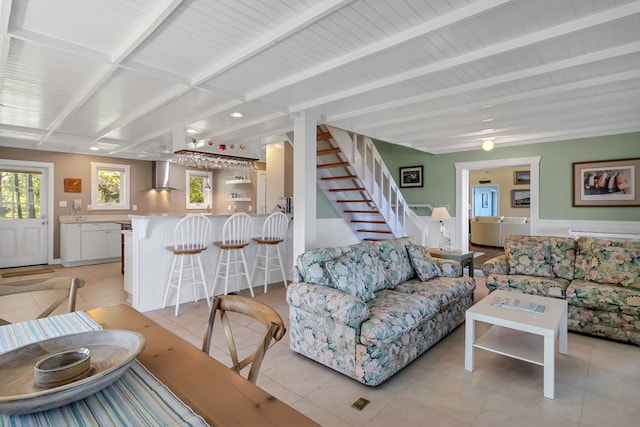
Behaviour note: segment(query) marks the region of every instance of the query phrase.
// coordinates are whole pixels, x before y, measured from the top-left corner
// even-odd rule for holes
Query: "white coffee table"
[[[563,300],[498,290],[486,297],[466,311],[465,340],[465,371],[474,371],[474,349],[479,348],[535,364],[543,366],[544,370],[544,397],[554,399],[555,361],[555,340],[559,335],[559,352],[566,355],[568,350],[567,339],[567,302]],[[514,297],[517,296],[547,306],[545,314],[529,312],[492,305],[490,303],[494,297]],[[485,322],[494,325],[476,341],[475,335],[475,321]]]

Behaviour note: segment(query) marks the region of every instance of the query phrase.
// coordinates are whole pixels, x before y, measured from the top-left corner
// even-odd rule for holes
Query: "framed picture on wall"
[[[515,171],[514,174],[514,185],[529,185],[530,183],[530,171]]]
[[[399,167],[400,183],[400,188],[411,187],[423,187],[423,166],[414,166],[410,167]]]
[[[530,208],[530,189],[525,190],[511,190],[511,208]]]
[[[573,207],[588,206],[640,206],[640,158],[573,163]]]

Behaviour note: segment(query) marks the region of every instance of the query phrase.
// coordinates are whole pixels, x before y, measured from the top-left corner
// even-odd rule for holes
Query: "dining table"
[[[68,425],[84,425],[82,416],[95,416],[97,409],[107,411],[106,417],[121,416],[122,426],[134,421],[121,414],[141,415],[145,411],[153,412],[152,416],[171,416],[171,425],[250,426],[319,426],[314,421],[251,382],[177,335],[126,304],[96,308],[27,322],[1,327],[0,335],[5,343],[15,347],[23,344],[24,336],[41,333],[45,336],[75,332],[74,325],[93,330],[123,330],[136,332],[145,337],[145,346],[127,373],[113,384],[80,402],[69,403],[75,407],[62,416],[63,408],[31,414],[13,415],[2,415],[0,425],[31,425],[37,421],[39,425],[58,425],[52,421],[57,416],[67,417],[69,413],[78,419]],[[110,399],[117,399],[114,407],[121,405],[116,412],[109,409],[111,403],[105,404]],[[158,425],[168,425],[170,422],[157,421]],[[124,395],[114,397],[118,392]],[[93,400],[103,400],[96,404]]]

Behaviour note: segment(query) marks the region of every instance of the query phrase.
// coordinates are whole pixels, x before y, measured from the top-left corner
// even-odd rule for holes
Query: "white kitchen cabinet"
[[[96,223],[88,223],[84,222],[80,224],[61,224],[61,260],[63,265],[67,266],[88,264],[117,261],[121,256],[121,225],[117,223],[104,222]]]

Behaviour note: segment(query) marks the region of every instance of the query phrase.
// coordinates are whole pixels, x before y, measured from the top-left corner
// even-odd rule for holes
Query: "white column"
[[[293,259],[294,265],[298,256],[314,245],[316,238],[316,194],[317,188],[316,179],[317,125],[315,116],[306,111],[297,114],[294,118],[293,191],[293,201],[294,205],[293,216]]]

